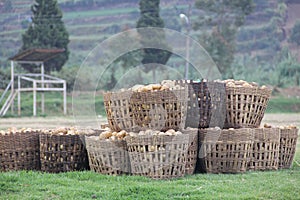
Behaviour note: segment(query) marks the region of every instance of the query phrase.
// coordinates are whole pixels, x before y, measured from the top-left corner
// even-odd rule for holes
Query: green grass
[[[63,116],[63,97],[62,92],[45,92],[45,114],[41,115],[41,96],[39,92],[37,95],[37,115],[39,116]],[[33,114],[33,94],[31,93],[22,93],[21,96],[21,116],[32,116]],[[103,116],[107,115],[105,113],[103,100],[104,99],[99,96],[100,97],[95,99],[95,105],[96,113],[101,115]],[[67,108],[68,114],[72,115],[72,94],[68,94],[67,97]],[[13,115],[8,112],[5,117],[17,117],[17,112]],[[15,99],[14,108],[16,112],[17,110],[17,96]],[[83,100],[82,99],[79,103],[77,100],[77,104],[84,104],[88,103]]]
[[[0,173],[0,199],[78,199],[176,199],[298,199],[300,195],[300,168],[299,164],[294,163],[293,168],[286,170],[259,172],[248,172],[244,174],[198,174],[178,179],[159,181],[137,176],[108,176],[99,174],[89,171],[54,174],[26,171]],[[298,140],[298,150],[295,159],[300,163],[300,145]]]
[[[269,113],[299,113],[300,111],[300,99],[295,97],[290,98],[282,97],[273,97],[275,98],[271,98],[268,104],[268,106],[266,112]]]
[[[63,19],[65,20],[69,20],[71,19],[73,20],[79,16],[84,17],[96,17],[105,16],[116,15],[127,14],[131,12],[139,12],[138,8],[120,8],[116,9],[98,10],[93,10],[74,12],[68,12],[64,13]]]

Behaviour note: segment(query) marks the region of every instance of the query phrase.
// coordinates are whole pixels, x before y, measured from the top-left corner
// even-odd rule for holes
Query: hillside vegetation
[[[249,81],[256,81],[262,84],[267,84],[277,86],[284,86],[284,84],[280,85],[278,64],[285,48],[289,47],[292,53],[297,53],[297,47],[287,42],[292,28],[298,16],[297,8],[299,8],[300,4],[287,4],[280,0],[253,0],[256,6],[254,11],[251,15],[247,16],[245,25],[241,27],[237,36],[237,49],[235,57],[234,72],[235,79],[245,79]],[[118,1],[108,0],[58,0],[64,14],[63,20],[70,35],[70,41],[69,48],[71,53],[70,58],[63,69],[58,75],[66,78],[70,86],[73,82],[72,76],[76,75],[76,71],[92,49],[106,39],[115,34],[135,27],[139,17],[138,0],[122,0]],[[30,7],[34,0],[15,0],[11,2],[11,11],[3,12],[4,4],[0,2],[0,9],[2,9],[0,16],[0,75],[4,81],[6,76],[9,79],[9,65],[8,58],[16,54],[21,46],[21,37],[29,25],[31,13]],[[197,19],[199,11],[194,8],[194,1],[190,0],[181,0],[173,1],[161,0],[161,15],[165,22],[165,27],[186,33],[186,29],[179,20],[179,12],[188,13],[188,5],[192,5],[190,16],[190,20],[193,24]],[[183,71],[184,60],[172,57],[168,64],[170,66],[179,66],[178,69]],[[190,34],[196,41],[201,32],[191,30]],[[1,89],[7,83],[2,81]],[[117,72],[116,78],[118,78],[118,73],[122,75],[123,72]]]

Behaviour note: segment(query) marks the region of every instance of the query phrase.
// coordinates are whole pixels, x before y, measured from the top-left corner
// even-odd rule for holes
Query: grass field
[[[53,174],[29,171],[28,173],[24,171],[0,173],[0,199],[66,199],[299,199],[300,195],[300,140],[298,140],[297,152],[291,169],[285,170],[262,172],[249,172],[242,174],[198,174],[177,179],[162,181],[152,180],[147,178],[134,176],[107,176],[88,171]],[[44,118],[4,118],[0,119],[0,128],[9,127],[14,125],[20,127],[35,127],[39,125],[43,125],[47,127],[64,126],[70,126],[74,123],[72,117],[46,117]],[[263,123],[268,123],[274,125],[281,125],[294,124],[300,127],[300,114],[266,114]],[[98,119],[104,121],[104,119]]]

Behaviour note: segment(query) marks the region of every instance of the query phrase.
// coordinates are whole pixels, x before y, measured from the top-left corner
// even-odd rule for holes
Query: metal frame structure
[[[64,49],[32,49],[20,53],[11,58],[11,80],[6,90],[7,92],[10,86],[11,93],[0,111],[0,113],[3,117],[6,113],[10,106],[14,113],[13,107],[15,95],[19,96],[18,97],[18,115],[21,116],[21,92],[33,92],[33,116],[37,116],[37,92],[41,92],[41,106],[42,114],[44,114],[45,110],[44,104],[45,102],[44,92],[53,91],[63,91],[63,96],[64,114],[67,114],[67,90],[66,81],[62,79],[52,76],[45,74],[44,65],[45,62],[53,58],[60,53],[64,52]],[[14,74],[15,63],[22,64],[33,64],[41,66],[41,74],[28,73],[30,74]],[[27,81],[32,83],[32,87],[22,87],[21,82],[22,80]],[[60,87],[48,87],[48,85],[55,85],[53,84],[60,85]],[[15,87],[15,78],[17,75],[17,90]]]

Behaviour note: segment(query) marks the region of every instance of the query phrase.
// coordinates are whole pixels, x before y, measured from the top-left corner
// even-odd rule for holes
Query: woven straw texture
[[[247,169],[248,159],[247,159],[252,151],[252,147],[254,136],[253,130],[244,128],[241,129],[229,130],[203,129],[199,131],[199,165],[197,165],[197,171],[209,173],[238,173],[245,172]]]
[[[190,80],[178,80],[174,83],[183,86],[188,86],[188,100],[187,115],[186,120],[185,127],[202,128],[214,127],[218,126],[219,127],[223,127],[224,125],[226,109],[225,104],[226,96],[225,87],[225,83],[211,82],[197,82]]]
[[[243,87],[226,87],[226,93],[227,97],[226,104],[226,119],[224,127],[227,128],[233,127],[234,128],[258,128],[264,115],[271,93],[270,89],[253,88]]]
[[[104,93],[104,103],[108,121],[109,127],[114,131],[118,132],[122,130],[131,131],[138,131],[137,125],[136,125],[134,120],[130,102],[130,99],[132,95],[132,91],[126,91],[122,92],[110,92]]]
[[[23,170],[40,170],[40,166],[39,143],[39,133],[35,132],[28,132],[26,133],[17,133],[5,135],[0,135],[0,171]]]
[[[183,131],[184,134],[189,134],[189,145],[188,152],[185,169],[185,174],[189,175],[194,174],[194,172],[196,167],[198,151],[198,129],[192,128],[194,129],[190,129],[190,128]]]
[[[298,133],[298,129],[280,129],[280,140],[279,157],[279,161],[278,168],[282,169],[286,169],[291,167],[295,154],[297,145]]]
[[[139,175],[149,177],[155,179],[167,179],[181,177],[185,175],[185,168],[189,143],[189,134],[181,134],[183,135],[169,136],[149,136],[127,137],[126,138],[131,164],[132,175]]]
[[[41,166],[41,170],[45,172],[55,173],[72,171],[83,170],[88,169],[88,158],[86,149],[83,143],[82,138],[78,135],[62,135],[44,134],[40,134],[40,150]]]
[[[88,152],[89,164],[92,171],[99,173],[108,175],[112,175],[129,174],[130,172],[130,162],[126,143],[124,140],[111,142],[113,141],[99,140],[98,136],[85,137],[86,141],[86,147]]]
[[[135,122],[139,127],[140,125],[140,130],[148,129],[166,131],[169,129],[173,129],[177,130],[179,129],[183,129],[185,125],[186,114],[187,110],[187,88],[183,88],[185,89],[173,90],[158,91],[140,92],[134,92],[131,98],[131,102],[132,110]]]
[[[254,140],[252,153],[250,157],[250,161],[248,165],[248,169],[251,170],[278,170],[279,153],[280,131],[278,128],[258,128],[254,130],[255,137]]]

